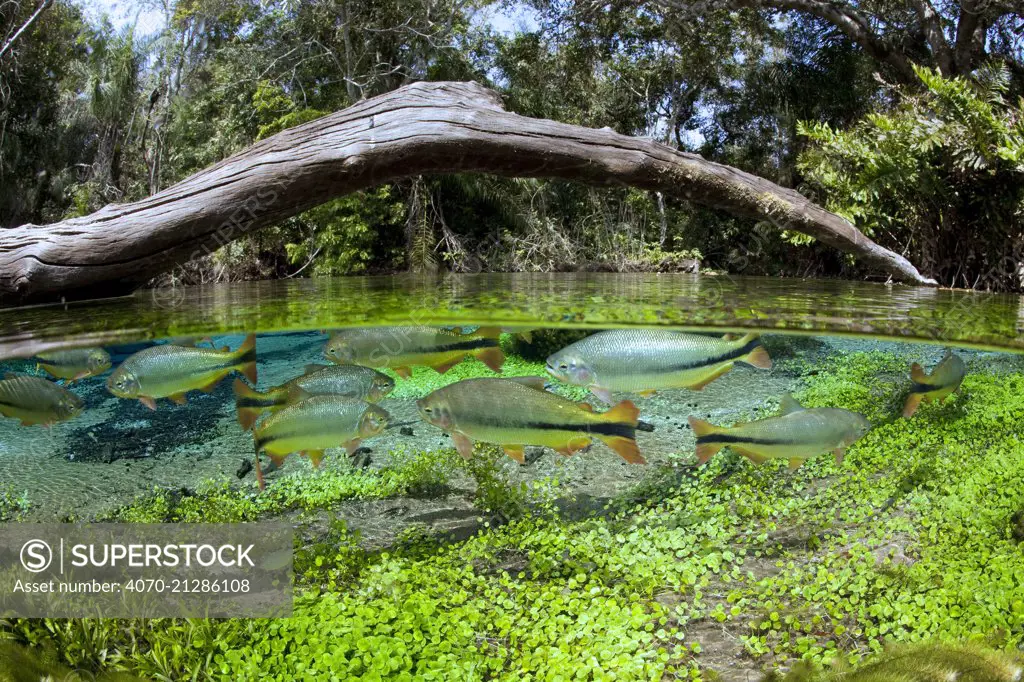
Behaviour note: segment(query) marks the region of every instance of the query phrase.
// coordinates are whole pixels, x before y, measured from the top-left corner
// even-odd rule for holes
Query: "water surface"
[[[0,310],[0,357],[25,357],[60,345],[102,345],[178,336],[224,333],[311,330],[352,326],[425,324],[442,325],[493,323],[504,325],[603,328],[630,325],[667,325],[706,330],[753,329],[783,333],[820,333],[922,341],[973,347],[1024,351],[1024,296],[857,282],[676,274],[544,273],[408,276],[295,279],[142,290],[123,298]]]

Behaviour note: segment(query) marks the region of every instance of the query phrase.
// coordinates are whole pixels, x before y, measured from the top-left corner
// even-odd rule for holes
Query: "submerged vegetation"
[[[781,462],[754,466],[728,449],[697,469],[689,446],[594,514],[566,515],[562,499],[570,492],[555,479],[513,485],[507,468],[515,466],[494,448],[465,463],[450,449],[394,456],[394,463],[377,471],[333,470],[279,479],[261,496],[252,488],[210,483],[185,496],[159,491],[113,513],[112,519],[149,521],[256,520],[298,513],[297,591],[293,618],[277,620],[16,620],[3,624],[6,635],[30,644],[53,641],[62,663],[91,670],[123,670],[146,678],[175,679],[185,669],[199,679],[320,679],[332,675],[368,679],[605,677],[613,670],[622,679],[685,677],[715,679],[715,671],[771,669],[804,660],[813,666],[860,665],[885,655],[887,643],[977,640],[1004,650],[1024,642],[1021,545],[1017,528],[1024,503],[1024,373],[988,371],[977,361],[958,393],[942,404],[924,404],[912,420],[898,417],[909,386],[906,363],[884,353],[854,353],[811,367],[789,364],[803,376],[796,397],[808,407],[843,406],[866,414],[875,428],[850,448],[842,465],[822,456],[789,473]],[[346,501],[411,495],[448,496],[456,486],[471,498],[482,521],[466,540],[436,535],[415,524],[398,531],[386,546],[369,546],[342,516]],[[994,666],[1016,664],[971,646],[941,650],[952,669],[971,656]],[[863,671],[906,670],[911,658],[884,658]],[[784,679],[818,679],[799,666]]]

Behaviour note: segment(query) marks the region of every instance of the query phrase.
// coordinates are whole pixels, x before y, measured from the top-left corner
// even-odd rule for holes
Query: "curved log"
[[[0,232],[0,301],[18,303],[124,294],[162,272],[214,250],[245,233],[276,222],[341,195],[405,177],[431,173],[483,172],[508,176],[557,178],[595,184],[621,184],[663,193],[807,234],[857,257],[900,281],[935,285],[903,257],[874,243],[843,219],[819,207],[800,194],[753,175],[652,141],[540,119],[531,119],[504,111],[497,94],[475,83],[415,83],[270,137],[148,198],[129,204],[108,206],[91,215],[42,226],[30,224]]]

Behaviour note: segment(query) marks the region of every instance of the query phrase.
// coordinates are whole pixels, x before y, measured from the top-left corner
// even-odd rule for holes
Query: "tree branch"
[[[173,267],[207,254],[234,239],[347,193],[426,173],[481,172],[514,177],[558,178],[596,185],[623,185],[654,191],[809,235],[899,280],[934,285],[901,256],[874,243],[845,220],[821,208],[797,192],[745,172],[648,140],[504,112],[497,94],[475,83],[423,83],[407,86],[273,136],[151,197],[126,205],[110,205],[93,214],[45,226],[27,225],[0,232],[0,300],[11,303],[125,293]]]
[[[15,42],[38,18],[48,7],[52,4],[53,0],[44,0],[41,4],[31,16],[26,21],[0,48],[0,58],[12,47]]]
[[[947,77],[956,75],[956,66],[953,52],[946,37],[942,23],[942,18],[930,0],[914,0],[915,9],[922,24],[924,34],[940,72]]]
[[[845,2],[824,0],[722,0],[716,3],[709,0],[657,0],[662,4],[676,10],[690,11],[715,8],[734,9],[747,8],[805,12],[831,24],[863,49],[876,61],[889,65],[903,82],[914,83],[918,82],[909,58],[874,31],[869,20],[853,6]]]
[[[983,55],[986,35],[990,24],[986,19],[989,8],[980,3],[969,0],[960,0],[960,14],[955,36],[954,53],[955,66],[958,75],[964,75],[969,73],[973,70],[979,59]]]

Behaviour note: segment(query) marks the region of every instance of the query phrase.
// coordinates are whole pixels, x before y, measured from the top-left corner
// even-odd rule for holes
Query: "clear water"
[[[799,391],[808,368],[856,352],[879,352],[929,367],[940,361],[946,347],[958,347],[968,365],[1009,372],[1020,368],[1024,337],[1024,299],[967,292],[840,282],[670,275],[537,274],[292,280],[141,291],[126,298],[0,312],[0,354],[3,370],[45,376],[33,355],[37,352],[76,346],[107,347],[115,368],[133,353],[150,345],[211,334],[217,346],[238,347],[247,331],[257,332],[259,389],[277,386],[301,374],[308,363],[329,364],[324,352],[328,330],[353,326],[426,325],[502,325],[507,328],[598,330],[626,326],[653,326],[702,331],[765,331],[765,341],[776,360],[773,371],[756,370],[742,363],[702,391],[672,390],[638,401],[642,419],[658,427],[639,439],[652,469],[693,452],[693,439],[685,420],[693,412],[727,424],[777,401],[784,392]],[[253,458],[253,437],[238,425],[230,376],[209,393],[191,391],[184,406],[161,399],[155,412],[134,400],[118,399],[106,389],[107,373],[80,381],[71,389],[87,406],[81,416],[48,428],[0,418],[0,481],[30,500],[32,518],[67,518],[102,514],[154,489],[189,489],[204,481],[253,481],[254,473],[237,476]],[[419,422],[414,400],[463,376],[496,376],[476,360],[469,359],[445,375],[419,366],[412,382],[396,376],[397,390],[383,402],[397,423],[415,424],[414,436],[403,436],[394,428],[369,441],[371,467],[388,466],[392,453],[451,446],[439,429]],[[577,481],[585,494],[606,497],[642,479],[646,470],[622,467],[612,452],[599,447],[592,457],[565,460],[550,453],[515,474],[517,478],[536,479],[556,472]],[[513,352],[505,374],[545,374],[542,361],[547,352],[525,347],[533,362],[518,358],[507,333],[504,348]],[[553,390],[582,399],[582,394],[549,377]],[[310,473],[308,463],[290,464],[281,475]],[[893,391],[908,390],[909,374],[894,379]],[[348,467],[347,457],[329,457],[328,467]],[[559,344],[541,340],[537,348],[553,348]]]
[[[837,523],[838,532],[870,534],[892,520],[922,513],[917,504],[938,504],[926,487],[898,498],[902,478],[924,464],[946,476],[942,495],[956,495],[964,440],[970,438],[978,466],[1024,466],[1023,446],[988,437],[985,424],[1024,424],[1024,402],[992,397],[1001,385],[1018,397],[1024,387],[1024,298],[854,283],[652,275],[485,275],[434,279],[386,278],[268,282],[140,292],[124,299],[4,311],[0,316],[2,370],[41,375],[33,354],[67,346],[103,346],[112,355],[115,368],[133,353],[150,345],[210,334],[217,346],[237,347],[249,332],[255,332],[259,389],[277,386],[303,373],[305,365],[325,362],[328,329],[401,325],[496,325],[512,329],[504,335],[505,376],[544,374],[544,343],[559,347],[549,334],[645,325],[714,333],[757,331],[774,362],[770,371],[741,364],[700,391],[673,388],[648,397],[616,392],[615,400],[635,400],[647,428],[636,435],[647,465],[628,465],[602,444],[567,459],[546,448],[528,448],[524,466],[500,456],[494,461],[504,486],[535,484],[550,488],[557,513],[568,519],[597,518],[608,503],[677,504],[670,481],[720,488],[725,502],[734,476],[755,477],[769,497],[734,510],[753,530],[802,525],[799,518],[767,517],[755,505],[791,499],[794,509],[826,490],[844,500],[834,513],[861,512],[858,522]],[[30,520],[100,519],[159,490],[188,495],[221,484],[256,496],[253,435],[239,426],[230,376],[209,393],[191,391],[183,405],[160,399],[156,411],[107,391],[108,371],[71,387],[86,405],[82,415],[47,428],[0,418],[0,485],[27,504],[21,513]],[[423,453],[448,451],[449,478],[432,494],[346,500],[311,514],[338,515],[360,532],[365,547],[386,549],[410,526],[445,533],[451,543],[485,531],[491,515],[479,498],[480,479],[458,466],[449,435],[421,420],[416,400],[445,385],[468,377],[496,375],[473,358],[444,373],[415,366],[411,380],[395,375],[396,389],[381,401],[396,427],[365,440],[357,458],[331,448],[319,472],[297,456],[267,476],[268,488],[290,481],[399,469]],[[852,445],[841,467],[826,453],[794,472],[775,462],[757,467],[726,448],[703,470],[696,469],[690,415],[722,426],[770,416],[787,392],[817,406],[866,407],[878,434],[870,446]],[[949,347],[967,364],[966,388],[942,405],[925,405],[911,421],[898,415],[911,385],[910,364],[936,365]],[[706,638],[708,668],[727,669],[735,656],[754,654],[741,643],[731,647],[711,627],[695,626],[690,635]],[[749,556],[745,568],[770,574],[774,558],[813,563],[817,545]],[[893,540],[910,563],[926,562],[925,537]],[[548,377],[552,391],[578,401],[588,399],[584,391]],[[991,523],[1004,540],[1012,530],[1009,513]],[[516,326],[537,330],[535,345],[515,335]],[[855,638],[843,640],[852,651],[868,652],[869,643]],[[884,543],[875,540],[866,551],[882,551]],[[992,415],[995,404],[1006,405],[1006,414]],[[930,443],[933,432],[952,441]],[[866,490],[898,500],[876,500]],[[1024,505],[1020,490],[1008,493]],[[900,637],[917,638],[912,627]],[[893,452],[878,455],[890,441]]]

